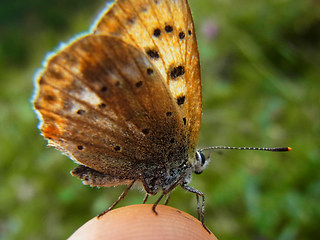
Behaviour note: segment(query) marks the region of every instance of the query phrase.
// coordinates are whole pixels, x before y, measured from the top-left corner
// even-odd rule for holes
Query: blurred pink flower
[[[208,19],[203,21],[201,29],[203,34],[207,40],[214,40],[216,37],[218,33],[218,26],[216,22],[212,19]]]

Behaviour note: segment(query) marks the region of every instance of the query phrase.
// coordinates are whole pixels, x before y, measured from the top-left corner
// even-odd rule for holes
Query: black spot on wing
[[[173,31],[173,27],[170,25],[166,25],[165,27],[165,31],[168,33],[172,32]]]
[[[102,86],[100,90],[101,92],[105,92],[109,89],[105,86],[104,86],[103,87]]]
[[[154,69],[148,68],[147,70],[147,74],[150,75],[152,75],[154,71],[152,70]]]
[[[179,35],[179,37],[181,40],[185,38],[185,33],[184,32],[180,32]]]
[[[178,97],[177,100],[177,104],[179,105],[183,105],[185,101],[185,96],[180,96],[182,97]]]
[[[151,131],[148,129],[143,129],[142,132],[146,135]]]
[[[171,79],[175,79],[180,76],[182,76],[185,72],[185,71],[184,67],[180,65],[181,66],[175,67],[171,70],[169,74],[171,78]]]
[[[142,83],[144,82],[140,81],[135,84],[137,88],[139,88],[144,84]]]
[[[76,113],[79,115],[83,115],[85,112],[85,110],[81,109],[79,109]]]
[[[135,18],[127,18],[127,23],[132,24],[134,24],[136,20]]]
[[[158,28],[154,30],[153,35],[153,36],[158,37],[161,35],[161,30]]]
[[[153,59],[159,59],[160,56],[158,51],[150,49],[146,51],[147,55]]]
[[[97,106],[101,109],[102,109],[106,108],[106,104],[104,103],[102,103]]]

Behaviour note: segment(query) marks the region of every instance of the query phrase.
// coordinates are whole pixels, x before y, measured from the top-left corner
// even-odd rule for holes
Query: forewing
[[[58,53],[48,61],[46,68],[40,75],[37,81],[38,91],[35,97],[34,105],[42,121],[40,128],[42,133],[49,143],[63,152],[79,163],[101,172],[122,178],[131,178],[141,173],[145,166],[164,165],[168,158],[168,149],[172,149],[172,144],[179,143],[181,148],[187,149],[187,141],[184,130],[182,117],[169,91],[156,67],[144,53],[117,38],[109,36],[90,35],[77,41]]]
[[[157,68],[162,76],[162,78],[168,86],[175,102],[178,106],[185,124],[185,131],[188,135],[189,147],[189,154],[194,154],[194,150],[198,140],[201,121],[202,104],[200,72],[199,58],[195,32],[191,12],[187,0],[118,0],[106,11],[93,29],[93,33],[115,36],[143,51]]]

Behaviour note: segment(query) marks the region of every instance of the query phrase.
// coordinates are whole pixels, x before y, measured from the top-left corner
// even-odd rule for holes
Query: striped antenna
[[[283,152],[290,151],[293,149],[289,147],[281,147],[273,148],[249,147],[238,147],[220,146],[211,146],[213,147],[208,147],[200,149],[199,150],[199,151],[214,150],[221,150],[219,149],[226,150],[255,150],[266,151],[279,152]]]

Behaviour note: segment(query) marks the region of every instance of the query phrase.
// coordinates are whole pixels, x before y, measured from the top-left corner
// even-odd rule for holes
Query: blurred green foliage
[[[289,153],[245,152],[212,152],[212,162],[202,175],[194,177],[192,185],[206,194],[206,224],[221,239],[318,239],[320,235],[318,229],[320,218],[320,156],[319,151],[320,127],[320,80],[320,3],[316,0],[266,0],[258,1],[244,0],[240,1],[222,0],[191,0],[191,7],[194,15],[202,64],[203,98],[203,118],[199,146],[223,145],[246,146],[291,146],[294,150]],[[30,101],[33,90],[33,73],[40,67],[46,52],[51,51],[62,41],[66,41],[74,35],[87,30],[97,14],[104,6],[104,1],[53,0],[49,1],[33,0],[29,1],[1,1],[0,16],[0,182],[0,239],[65,239],[86,221],[101,212],[115,200],[124,188],[97,189],[82,185],[78,179],[70,176],[68,172],[76,165],[56,150],[47,148],[37,128],[38,123]],[[173,193],[169,204],[196,216],[196,203],[193,195],[178,188]],[[120,206],[141,203],[144,194],[132,190]]]

